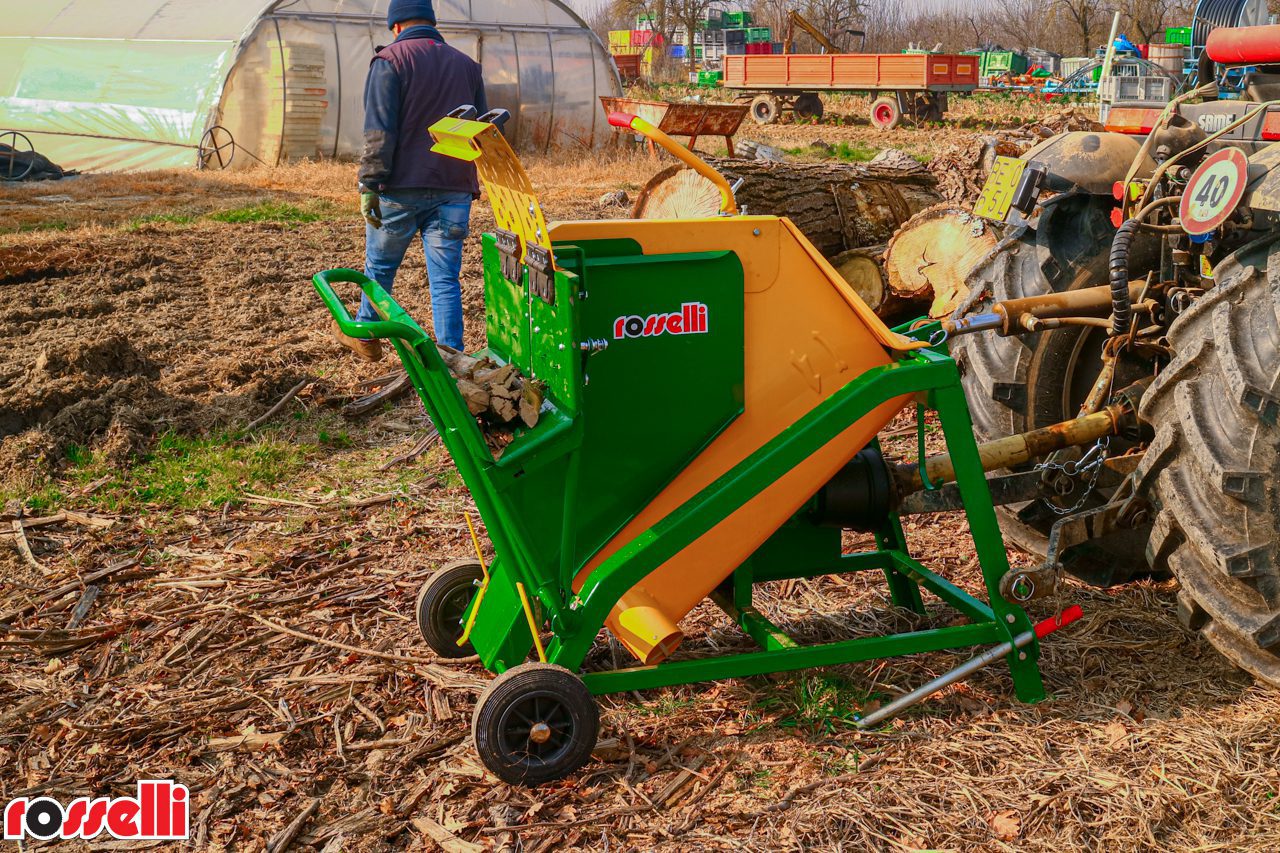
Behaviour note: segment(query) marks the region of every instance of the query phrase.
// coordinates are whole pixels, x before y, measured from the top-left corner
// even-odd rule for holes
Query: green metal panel
[[[528,293],[523,283],[512,284],[504,279],[499,265],[484,263],[483,268],[485,295],[487,344],[491,355],[503,363],[513,363],[524,371],[530,367],[532,352],[528,311]],[[494,235],[486,233],[482,238],[482,251],[485,258],[498,254]]]
[[[980,76],[987,76],[1001,75],[1009,72],[1015,76],[1025,73],[1028,67],[1027,59],[1024,55],[1011,51],[990,51],[982,54],[980,65]]]
[[[743,412],[745,356],[743,270],[738,258],[729,252],[690,255],[586,257],[583,277],[589,297],[581,302],[581,339],[607,341],[608,347],[587,358],[583,410],[588,427],[582,455],[581,496],[573,521],[578,527],[578,564],[582,565]],[[706,331],[687,334],[652,334],[617,338],[619,319],[638,318],[648,327],[652,317],[673,314],[684,320],[685,306],[706,306]]]
[[[810,521],[807,506],[775,532],[748,560],[756,581],[777,580],[848,571],[841,563],[842,530],[819,526]]]

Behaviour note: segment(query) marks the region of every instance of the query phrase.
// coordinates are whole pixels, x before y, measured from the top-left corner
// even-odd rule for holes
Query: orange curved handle
[[[730,216],[737,215],[739,211],[731,186],[723,176],[686,147],[646,120],[631,114],[619,112],[611,112],[608,117],[609,124],[617,128],[630,129],[644,136],[660,145],[695,171],[713,183],[721,194],[721,214]]]

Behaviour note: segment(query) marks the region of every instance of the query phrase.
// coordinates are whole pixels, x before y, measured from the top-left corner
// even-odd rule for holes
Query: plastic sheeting
[[[65,167],[86,170],[122,170],[194,166],[200,140],[213,124],[225,126],[236,140],[235,166],[315,156],[357,157],[362,145],[364,79],[376,45],[392,40],[385,26],[386,0],[225,0],[213,3],[190,0],[63,0],[29,4],[0,18],[0,130],[21,130],[45,154]],[[522,148],[602,144],[609,136],[596,98],[620,93],[620,84],[606,49],[580,19],[556,0],[436,0],[440,28],[449,42],[482,63],[491,105],[509,109],[515,119],[506,130]]]

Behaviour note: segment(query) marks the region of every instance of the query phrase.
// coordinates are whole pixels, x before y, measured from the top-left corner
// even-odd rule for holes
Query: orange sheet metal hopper
[[[743,414],[724,431],[601,550],[576,577],[575,590],[589,572],[801,418],[857,376],[891,362],[894,352],[924,346],[891,332],[787,218],[747,216],[684,221],[575,222],[552,225],[551,236],[555,243],[617,239],[636,240],[646,255],[728,250],[737,254],[745,271],[745,402]],[[632,588],[613,610],[607,624],[630,651],[647,664],[657,663],[670,655],[684,637],[677,624],[845,466],[912,399],[905,395],[873,410],[737,511]]]

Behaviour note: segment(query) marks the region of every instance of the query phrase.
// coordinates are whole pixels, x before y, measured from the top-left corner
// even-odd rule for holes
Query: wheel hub
[[[544,744],[550,740],[552,733],[551,727],[547,723],[539,721],[532,726],[529,733],[529,739],[532,743],[539,744]]]

